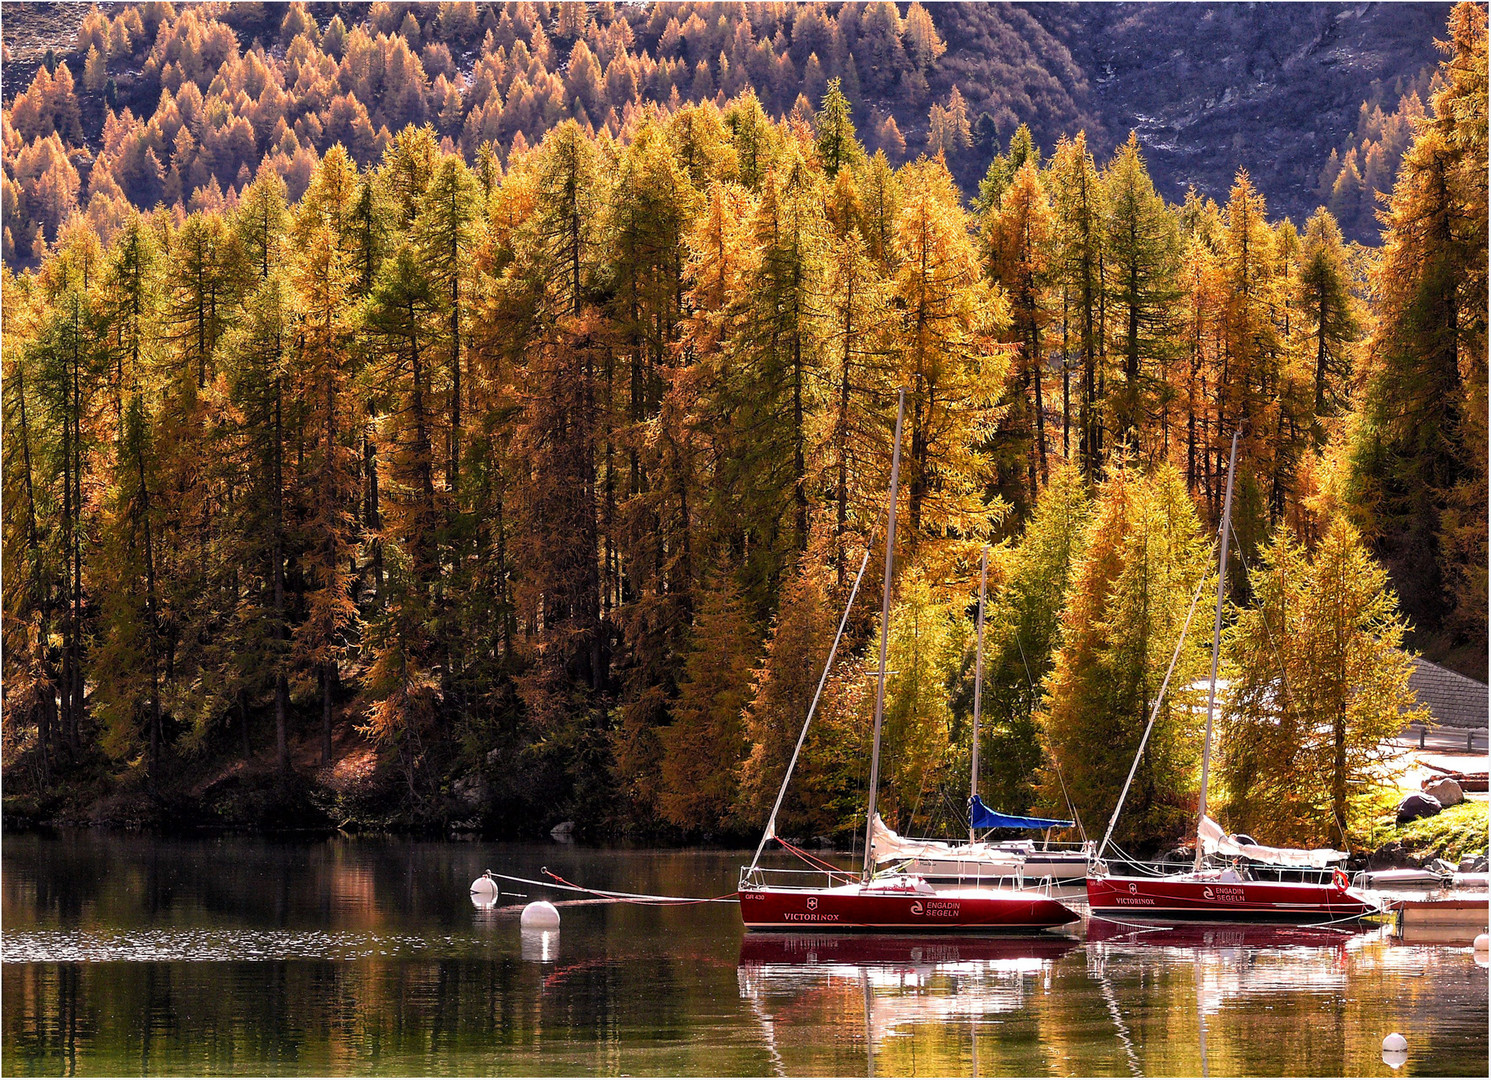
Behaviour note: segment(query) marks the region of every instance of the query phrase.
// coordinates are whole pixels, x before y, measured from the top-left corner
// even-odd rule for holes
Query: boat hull
[[[894,931],[905,932],[1031,931],[1063,925],[1077,919],[1077,915],[1063,904],[1036,892],[1000,889],[973,889],[903,892],[853,886],[825,889],[765,887],[740,890],[739,899],[743,922],[749,931],[804,932]]]
[[[1092,915],[1104,917],[1196,918],[1223,921],[1257,920],[1291,922],[1344,919],[1378,912],[1378,905],[1358,892],[1331,882],[1320,884],[1302,882],[1248,881],[1227,882],[1181,875],[1169,877],[1138,877],[1108,876],[1087,878],[1087,894]]]

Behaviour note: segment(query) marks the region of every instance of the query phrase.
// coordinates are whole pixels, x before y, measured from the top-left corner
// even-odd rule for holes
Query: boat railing
[[[1024,888],[1026,879],[1023,873],[1017,872],[1012,874],[958,874],[954,880],[957,886],[962,887],[1005,889],[1012,889],[1016,890]],[[947,882],[948,875],[936,875],[936,881],[940,884]]]
[[[1025,839],[982,839],[976,842],[996,853],[1002,848],[1012,853],[1020,852],[1092,854],[1096,846],[1094,841],[1045,841]],[[959,852],[959,845],[953,845],[951,853],[925,856],[929,858],[944,859],[962,857],[974,859],[980,856],[978,852]],[[922,837],[902,837],[903,841],[909,844],[951,844],[946,838]]]
[[[858,882],[860,878],[859,872],[847,870],[772,868],[757,866],[753,867],[742,867],[738,887],[740,891],[753,891],[768,887],[814,888],[835,887]]]
[[[1245,859],[1238,862],[1208,858],[1202,872],[1223,872],[1232,868],[1248,880],[1259,881],[1294,882],[1304,884],[1324,884],[1331,881],[1336,871],[1334,867],[1295,867],[1253,862]],[[1118,859],[1109,858],[1102,865],[1101,873],[1123,876],[1169,876],[1190,874],[1194,869],[1193,861]],[[1365,881],[1359,872],[1351,881],[1353,886],[1360,887]]]

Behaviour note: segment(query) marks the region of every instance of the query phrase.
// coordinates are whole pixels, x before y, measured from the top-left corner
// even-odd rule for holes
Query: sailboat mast
[[[896,527],[896,507],[899,479],[900,447],[903,423],[905,391],[899,391],[889,492],[888,522],[887,526],[881,626],[878,657],[878,676],[874,718],[872,757],[868,793],[867,820],[863,876],[868,881],[874,870],[874,851],[873,842],[886,677],[886,667]]]
[[[1203,849],[1199,833],[1200,824],[1206,818],[1211,737],[1213,725],[1224,601],[1229,540],[1231,532],[1230,525],[1238,436],[1235,431],[1232,439],[1219,547],[1219,572],[1204,743],[1197,824],[1198,828],[1194,867],[1199,872],[1203,859]]]
[[[970,795],[970,826],[969,831],[970,843],[976,840],[976,831],[972,824],[972,801],[978,794],[982,679],[987,563],[987,546],[981,552],[979,601],[977,619],[977,637],[972,732],[972,745]]]

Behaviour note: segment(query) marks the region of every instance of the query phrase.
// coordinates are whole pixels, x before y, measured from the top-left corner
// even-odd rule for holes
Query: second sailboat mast
[[[1238,436],[1235,431],[1232,439],[1219,547],[1219,571],[1206,722],[1204,740],[1197,825],[1198,829],[1194,869],[1200,872],[1204,853],[1199,834],[1201,823],[1206,817],[1210,751],[1220,650],[1220,638],[1223,618],[1230,525]]]
[[[970,791],[970,819],[969,838],[971,843],[976,840],[976,832],[972,823],[972,801],[978,794],[982,678],[984,632],[984,617],[986,593],[987,559],[988,550],[986,546],[981,554],[980,575],[980,587],[977,620],[977,636],[972,731],[972,745]]]
[[[878,678],[874,717],[872,756],[869,780],[866,835],[863,876],[866,881],[872,876],[875,861],[873,841],[884,703],[889,620],[891,603],[901,436],[903,423],[905,389],[899,392],[889,492],[889,501],[882,608],[882,617],[878,659]]]

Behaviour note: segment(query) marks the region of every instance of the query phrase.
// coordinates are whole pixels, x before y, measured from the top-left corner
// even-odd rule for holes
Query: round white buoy
[[[1474,941],[1473,947],[1475,952],[1480,953],[1484,953],[1491,949],[1491,936],[1484,932],[1477,935]]]
[[[1382,1061],[1394,1070],[1406,1064],[1408,1044],[1406,1040],[1402,1035],[1395,1032],[1385,1037],[1382,1043]]]
[[[473,881],[470,888],[470,892],[474,898],[482,901],[495,903],[499,896],[499,888],[497,882],[485,873]]]
[[[557,929],[560,924],[560,914],[554,905],[545,901],[534,901],[525,906],[520,916],[520,924],[523,928],[536,929]]]

